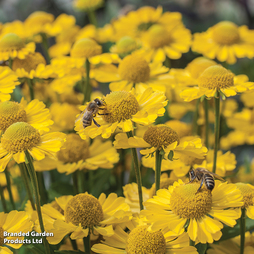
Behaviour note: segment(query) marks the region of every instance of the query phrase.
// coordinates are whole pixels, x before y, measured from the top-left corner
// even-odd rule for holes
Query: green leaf
[[[174,152],[171,150],[168,155],[168,159],[172,161],[173,160]]]
[[[199,244],[195,245],[196,248],[199,254],[205,254],[206,253],[207,245],[208,244],[197,243]]]

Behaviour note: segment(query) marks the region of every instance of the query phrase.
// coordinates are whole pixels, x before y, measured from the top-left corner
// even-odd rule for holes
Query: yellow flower
[[[149,223],[153,223],[151,229],[154,230],[158,230],[168,228],[177,234],[183,233],[187,224],[186,230],[189,236],[192,241],[204,243],[211,243],[215,240],[219,240],[222,235],[221,229],[223,228],[223,223],[231,227],[232,227],[236,224],[236,220],[241,216],[240,209],[227,209],[230,208],[235,208],[243,205],[241,191],[233,184],[222,183],[219,181],[215,181],[215,187],[212,192],[203,187],[198,193],[197,191],[200,186],[200,183],[183,184],[183,183],[180,179],[177,183],[176,181],[173,186],[166,189],[158,190],[155,196],[144,203],[147,210],[143,210],[141,214],[145,215]]]
[[[110,236],[114,235],[113,224],[127,223],[132,218],[132,214],[128,205],[124,201],[124,197],[117,197],[116,193],[111,193],[106,199],[106,195],[103,192],[98,199],[87,193],[83,193],[69,198],[69,197],[62,201],[62,203],[57,202],[60,207],[62,212],[58,212],[50,205],[45,205],[43,209],[43,213],[47,213],[50,217],[54,218],[53,227],[48,228],[55,236],[47,238],[50,244],[58,244],[67,234],[71,233],[70,238],[74,240],[83,238],[87,236],[90,229],[96,235]]]
[[[35,128],[39,130],[40,133],[49,131],[49,126],[53,124],[53,122],[50,118],[50,114],[44,103],[36,99],[28,103],[22,98],[20,103],[15,102],[11,101],[7,101],[0,103],[0,132],[4,132],[8,127],[14,123],[19,122],[25,122]]]
[[[211,59],[217,58],[221,62],[225,61],[230,64],[234,64],[236,62],[236,58],[240,58],[247,57],[251,59],[254,55],[254,42],[253,38],[254,34],[254,31],[247,28],[247,26],[243,26],[239,27],[232,22],[228,21],[222,21],[207,30],[206,32],[194,34],[194,38],[192,48],[193,51],[200,53],[207,57]]]
[[[166,106],[167,102],[163,93],[157,92],[153,92],[151,88],[147,88],[143,94],[134,94],[133,90],[130,92],[122,91],[118,91],[112,92],[105,96],[104,100],[105,104],[105,110],[104,108],[105,115],[97,115],[94,119],[101,125],[99,127],[92,123],[92,125],[84,128],[82,122],[82,118],[76,122],[76,126],[75,129],[81,137],[81,138],[86,140],[87,136],[94,138],[100,134],[103,138],[109,138],[112,133],[114,133],[117,128],[119,128],[124,132],[128,132],[134,130],[133,122],[143,125],[148,125],[154,122],[158,116],[162,116],[165,111],[164,107]],[[87,106],[79,108],[83,111]]]
[[[187,234],[185,233],[180,236],[177,236],[172,232],[167,229],[155,231],[151,231],[148,224],[146,223],[144,218],[135,218],[135,221],[133,221],[127,225],[129,231],[127,232],[119,226],[116,227],[114,236],[109,237],[105,236],[102,243],[96,244],[92,246],[92,251],[96,253],[110,254],[112,253],[121,254],[150,253],[167,254],[174,253],[185,254],[187,253],[192,254],[196,254],[198,253],[195,247],[189,245],[189,239]]]
[[[18,163],[25,162],[25,151],[28,151],[32,157],[36,160],[41,160],[47,155],[55,157],[56,152],[60,150],[60,148],[64,142],[65,134],[57,132],[48,133],[41,135],[38,130],[33,127],[29,124],[25,122],[16,122],[7,128],[1,138],[0,149],[0,171],[3,171],[8,163],[12,158]]]
[[[246,107],[250,108],[254,107],[254,101],[253,99],[254,91],[248,91],[244,93],[242,93],[240,98],[242,102],[243,102]]]
[[[75,8],[80,11],[84,11],[86,12],[93,11],[97,9],[103,5],[104,1],[105,0],[74,0],[73,3],[74,8]]]
[[[233,96],[237,94],[237,93],[241,93],[254,88],[253,82],[248,82],[248,78],[244,75],[233,76],[234,74],[220,65],[215,65],[209,67],[205,69],[201,75],[197,78],[198,87],[194,87],[185,89],[183,91],[180,95],[185,101],[189,101],[205,96],[209,98],[216,96],[217,91],[219,92],[224,100],[227,97]]]
[[[33,53],[35,50],[35,43],[31,42],[27,44],[17,35],[13,33],[11,33],[4,35],[0,40],[0,59],[1,61],[5,61],[11,58],[14,58],[25,59],[26,57],[29,53]]]
[[[7,247],[15,248],[13,249],[19,249],[24,243],[28,243],[25,238],[25,236],[13,236],[14,233],[19,234],[17,233],[23,232],[21,233],[26,233],[32,230],[33,224],[29,219],[27,214],[23,211],[18,211],[14,210],[7,214],[3,212],[0,213],[0,252],[4,254],[10,254],[14,253]],[[4,232],[9,234],[7,236],[4,235]]]
[[[21,83],[19,83],[17,75],[8,67],[4,67],[0,66],[0,102],[6,101],[10,99],[11,98],[10,94],[12,93],[15,88],[15,86],[19,85]]]

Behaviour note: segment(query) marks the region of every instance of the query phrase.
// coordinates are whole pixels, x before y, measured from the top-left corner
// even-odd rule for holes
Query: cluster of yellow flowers
[[[222,21],[202,33],[192,34],[183,23],[181,14],[177,12],[163,12],[162,7],[143,7],[122,16],[101,28],[96,27],[95,11],[104,1],[77,1],[73,2],[76,8],[86,12],[93,23],[82,28],[76,25],[75,17],[63,13],[56,18],[51,14],[43,12],[34,12],[24,22],[18,21],[0,25],[0,192],[1,198],[0,229],[0,254],[17,253],[13,249],[19,249],[25,253],[39,248],[42,253],[81,250],[77,253],[186,254],[254,253],[253,239],[254,235],[254,162],[246,162],[245,166],[237,167],[238,157],[229,149],[243,145],[254,145],[254,85],[245,74],[235,75],[229,68],[241,58],[254,59],[254,31],[227,21]],[[171,67],[171,60],[179,59],[190,50],[199,54],[183,69]],[[44,54],[35,51],[36,45],[41,45]],[[50,46],[47,38],[54,38],[55,44]],[[106,43],[112,45],[105,51]]]

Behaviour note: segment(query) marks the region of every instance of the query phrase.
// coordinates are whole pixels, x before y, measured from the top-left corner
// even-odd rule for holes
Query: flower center
[[[169,44],[172,42],[172,38],[170,33],[168,32],[166,28],[160,25],[156,24],[156,25],[151,26],[148,31],[147,38],[150,47],[155,48],[160,48]]]
[[[190,73],[193,78],[197,79],[204,70],[209,67],[218,64],[215,61],[207,59],[203,57],[198,57],[188,64],[186,68]]]
[[[64,215],[64,211],[55,200],[51,202],[51,206],[58,211],[63,215]]]
[[[89,38],[84,38],[75,42],[75,43],[72,48],[71,53],[71,57],[78,57],[76,58],[84,57],[86,58],[98,55],[102,53],[102,47],[93,40]]]
[[[134,96],[134,95],[128,92],[124,91],[114,91],[109,94],[105,97],[106,109],[107,115],[103,115],[104,120],[109,123],[120,122],[120,121],[129,119],[138,112],[139,108],[139,106],[138,102]]]
[[[231,45],[236,43],[239,42],[240,38],[239,32],[238,31],[238,27],[233,23],[229,21],[222,21],[224,22],[220,22],[214,26],[213,30],[212,37],[214,40],[216,42],[223,45]]]
[[[248,208],[246,207],[253,206],[254,204],[254,188],[250,187],[250,185],[243,183],[236,183],[237,186],[240,190],[243,196],[243,197],[244,206],[242,207]]]
[[[4,35],[0,40],[0,47],[1,51],[16,50],[18,50],[24,47],[25,45],[25,44],[21,38],[17,35],[13,33],[11,33]]]
[[[160,149],[164,146],[165,148],[176,141],[177,141],[179,145],[179,141],[180,142],[178,134],[172,129],[168,126],[164,124],[160,124],[156,126],[150,126],[145,133],[143,137],[143,139],[153,147]]]
[[[216,65],[208,67],[198,78],[198,83],[199,87],[201,87],[211,89],[218,88],[216,89],[227,88],[233,86],[234,86],[234,74],[228,70],[223,67],[219,65]]]
[[[3,246],[4,242],[4,237],[3,234],[4,236],[4,231],[2,227],[0,227],[0,246]]]
[[[81,160],[84,160],[89,157],[89,146],[87,142],[81,139],[79,135],[72,133],[70,134],[68,134],[66,138],[66,141],[61,149],[57,154],[58,159],[63,162],[66,163],[70,163],[77,162]]]
[[[34,147],[40,142],[40,135],[38,131],[33,127],[27,123],[23,122],[16,122],[7,128],[4,134],[2,135],[1,142],[4,149],[11,153],[14,153],[21,152]]]
[[[103,4],[103,0],[75,0],[74,3],[75,8],[76,8],[81,11],[90,11],[94,10],[98,8]]]
[[[146,60],[142,57],[135,54],[131,55],[129,55],[125,57],[119,65],[118,71],[121,78],[121,79],[129,81],[134,83],[145,82],[149,80],[150,76],[150,68]]]
[[[132,230],[129,234],[128,239],[127,237],[126,252],[128,254],[145,253],[161,254],[165,254],[166,252],[166,242],[164,237],[161,231],[150,232],[147,230],[148,226],[138,226],[138,227]]]
[[[21,105],[16,102],[9,101],[5,101],[5,102],[0,103],[0,130],[4,131],[11,125],[16,122],[26,122],[27,117],[26,116],[26,112]]]
[[[131,53],[137,49],[139,48],[139,47],[136,41],[132,38],[128,36],[124,36],[117,42],[115,48],[113,45],[111,52],[113,53],[117,53],[121,56],[123,57]]]
[[[46,62],[44,58],[40,53],[36,52],[37,53],[32,53],[26,56],[26,58],[24,59],[15,58],[13,61],[12,67],[14,71],[19,68],[23,68],[26,70],[24,71],[30,72],[31,70],[35,70],[38,65],[42,63],[45,65],[46,65]]]
[[[70,222],[75,225],[77,226],[81,224],[83,228],[91,228],[99,224],[99,222],[103,220],[103,212],[102,207],[98,200],[94,197],[91,195],[82,193],[75,196],[71,199],[69,201],[66,206],[64,214],[65,214],[65,218],[67,223]]]
[[[35,26],[39,27],[45,25],[45,24],[53,22],[54,18],[55,17],[51,14],[43,11],[36,11],[29,15],[28,17],[25,21],[25,23],[28,27],[31,26]]]
[[[206,214],[211,210],[212,204],[212,195],[210,190],[204,189],[198,192],[197,191],[201,184],[197,183],[193,183],[191,184],[187,184],[179,186],[174,189],[170,199],[171,208],[173,212],[183,218],[194,218],[198,219]]]

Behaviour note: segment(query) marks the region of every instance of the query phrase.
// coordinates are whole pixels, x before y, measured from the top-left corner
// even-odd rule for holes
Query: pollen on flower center
[[[126,56],[120,64],[118,69],[121,79],[129,81],[134,83],[145,82],[149,80],[150,76],[150,68],[146,60],[142,57],[135,54],[131,55]]]
[[[187,184],[179,186],[174,189],[170,199],[170,203],[172,211],[176,214],[183,218],[195,218],[197,219],[203,216],[211,210],[212,204],[212,192],[204,188],[200,190],[202,191],[197,192],[198,188],[200,187],[200,183],[193,183],[191,184]]]
[[[234,23],[227,21],[223,21],[214,26],[212,36],[215,42],[225,45],[231,45],[236,43],[239,42],[240,38],[239,31],[238,33],[238,28]]]
[[[127,239],[126,249],[126,253],[130,254],[143,253],[164,254],[166,253],[166,242],[164,237],[161,231],[150,232],[147,230],[148,226],[139,226],[131,231]]]
[[[244,204],[243,207],[248,208],[246,207],[253,206],[254,204],[254,188],[250,187],[250,185],[249,184],[241,183],[236,183],[236,185],[240,190],[243,196],[243,200]]]
[[[16,122],[7,128],[4,134],[2,135],[1,142],[4,149],[11,153],[14,153],[21,152],[34,147],[40,142],[40,135],[38,131],[33,127],[27,123],[23,122]]]
[[[0,45],[1,51],[5,51],[9,50],[20,49],[24,47],[25,45],[25,44],[21,38],[17,35],[13,33],[11,33],[4,35],[0,40]]]
[[[66,163],[70,163],[77,162],[80,160],[84,160],[89,157],[89,146],[87,142],[81,139],[79,135],[73,133],[66,135],[66,141],[61,149],[57,154],[58,159],[63,162]]]
[[[143,137],[143,139],[153,147],[160,149],[164,146],[165,148],[176,141],[179,143],[179,137],[177,133],[177,132],[172,129],[167,125],[163,124],[160,124],[156,126],[150,126],[145,133]]]
[[[0,130],[4,131],[11,125],[16,122],[25,122],[27,118],[26,113],[26,112],[21,105],[16,102],[9,101],[5,101],[5,102],[0,103]]]
[[[114,91],[109,94],[105,97],[106,109],[107,114],[103,115],[104,120],[109,123],[120,122],[120,121],[129,119],[138,112],[139,108],[139,106],[138,102],[134,96],[134,95],[128,92],[124,91]]]
[[[228,70],[223,67],[219,65],[215,65],[210,67],[209,67],[200,75],[198,79],[198,83],[199,87],[201,87],[211,89],[217,88],[218,89],[227,88],[233,86],[234,86],[234,74]]]
[[[4,236],[4,231],[2,227],[0,227],[0,246],[3,246],[4,242],[4,237],[3,234]]]
[[[148,31],[148,37],[147,37],[149,45],[153,48],[160,48],[171,43],[172,42],[172,38],[170,33],[161,25],[156,24],[152,26],[151,26]]]
[[[82,193],[75,196],[71,199],[69,201],[66,206],[64,214],[65,214],[65,218],[67,223],[70,222],[78,227],[79,223],[84,228],[91,228],[99,224],[99,222],[103,220],[103,212],[102,207],[98,200],[94,197],[91,195]]]

